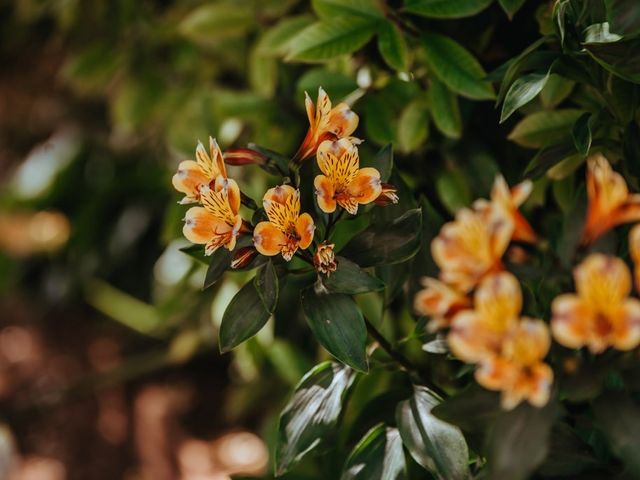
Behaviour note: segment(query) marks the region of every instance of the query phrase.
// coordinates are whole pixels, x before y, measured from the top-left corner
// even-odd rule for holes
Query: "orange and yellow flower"
[[[360,168],[357,147],[348,139],[344,138],[336,141],[325,141],[318,147],[317,156],[318,164],[322,174],[315,177],[314,184],[320,209],[326,213],[333,213],[339,205],[352,215],[357,214],[358,206],[370,203],[377,199],[382,191],[382,186],[379,171],[372,167]]]
[[[215,139],[209,137],[210,149],[210,154],[199,141],[196,150],[196,161],[190,160],[186,160],[181,162],[176,173],[172,179],[173,186],[178,191],[186,195],[179,203],[186,204],[200,202],[201,198],[201,191],[215,181],[220,176],[225,180],[227,176],[223,155]]]
[[[440,279],[455,289],[463,293],[471,291],[482,279],[487,274],[498,271],[503,268],[501,259],[507,248],[511,239],[514,228],[513,220],[500,204],[486,203],[480,211],[464,208],[457,212],[455,220],[444,225],[439,234],[432,242],[431,249],[433,258],[440,269]]]
[[[619,350],[631,350],[640,344],[640,300],[628,297],[631,291],[631,275],[625,263],[619,258],[602,254],[591,254],[573,271],[577,294],[564,294],[556,297],[552,303],[552,333],[557,342],[569,348],[580,348],[586,345],[592,353],[599,353],[611,346]]]
[[[449,326],[452,318],[457,312],[471,306],[470,299],[455,289],[434,278],[426,277],[422,280],[423,289],[416,294],[414,301],[414,309],[418,314],[430,317],[430,320],[427,326],[427,331],[432,332]]]
[[[192,207],[186,213],[183,231],[186,238],[194,244],[205,244],[205,254],[210,255],[222,245],[229,250],[235,249],[237,235],[248,232],[239,213],[240,203],[240,192],[236,183],[219,175],[214,183],[213,188],[205,187],[200,191],[200,198],[204,207]]]
[[[294,157],[294,161],[301,161],[313,155],[321,143],[326,140],[333,140],[348,137],[354,132],[358,125],[359,118],[346,103],[341,103],[332,108],[332,104],[326,92],[320,86],[316,106],[305,91],[305,106],[310,126],[306,135],[298,151]]]
[[[606,158],[599,153],[588,160],[587,181],[588,205],[586,222],[582,234],[582,244],[589,244],[613,227],[625,223],[640,221],[640,194],[631,194],[623,177],[613,170]]]
[[[475,373],[476,380],[485,388],[502,392],[502,406],[506,409],[511,409],[524,400],[536,406],[541,406],[547,403],[553,378],[552,369],[542,361],[547,354],[550,344],[548,329],[544,322],[527,318],[520,318],[522,303],[522,294],[517,279],[509,272],[500,272],[484,278],[474,293],[474,308],[457,312],[453,318],[448,338],[449,345],[453,354],[465,362],[479,365]]]
[[[629,250],[634,266],[634,278],[636,290],[638,292],[640,292],[640,224],[636,224],[631,230],[629,234]]]
[[[304,250],[310,246],[314,236],[315,227],[312,217],[307,213],[300,214],[300,191],[288,185],[281,185],[270,189],[264,194],[263,205],[269,221],[258,222],[254,230],[253,238],[256,249],[263,255],[270,256],[281,254],[288,262],[299,248]]]

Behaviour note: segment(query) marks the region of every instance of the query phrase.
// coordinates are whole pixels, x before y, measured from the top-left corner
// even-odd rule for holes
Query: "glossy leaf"
[[[590,125],[591,113],[587,112],[582,115],[578,118],[573,126],[572,135],[576,149],[582,156],[587,156],[592,142],[592,134]]]
[[[389,66],[394,69],[400,71],[407,71],[409,67],[409,50],[405,39],[399,28],[393,22],[385,22],[380,25],[378,33],[378,48],[382,57]]]
[[[408,12],[427,17],[434,18],[461,18],[471,16],[480,12],[489,6],[493,0],[405,0],[405,8]]]
[[[219,348],[222,353],[226,353],[259,332],[269,319],[270,315],[269,311],[265,307],[265,303],[258,292],[254,282],[252,281],[246,283],[232,299],[224,313],[221,324],[219,334]]]
[[[366,19],[362,20],[349,17],[337,17],[328,22],[317,22],[306,28],[291,40],[291,50],[286,60],[305,61],[318,61],[325,60],[356,51],[367,43],[375,32],[376,22]]]
[[[546,74],[532,73],[519,78],[513,83],[507,92],[505,98],[503,105],[500,120],[500,124],[507,119],[519,108],[531,101],[542,91],[549,77],[549,71]]]
[[[276,448],[276,475],[282,475],[306,454],[321,443],[334,428],[342,410],[344,397],[355,379],[355,372],[349,368],[334,362],[324,362],[315,367],[305,375],[295,389],[293,395],[280,415],[278,431],[278,440]]]
[[[352,295],[381,290],[385,288],[385,284],[379,279],[361,269],[358,265],[346,258],[337,255],[336,259],[337,263],[337,270],[323,279],[323,285],[331,292]]]
[[[406,261],[413,257],[420,248],[421,212],[420,208],[407,211],[404,215],[389,222],[377,222],[371,225],[351,239],[340,253],[363,267],[373,266],[380,264],[391,264]]]
[[[367,432],[350,454],[347,460],[342,474],[340,480],[397,480],[405,478],[405,458],[399,433],[397,429],[380,424]]]
[[[279,283],[276,271],[272,261],[268,261],[258,272],[254,280],[255,287],[263,303],[266,310],[272,315],[277,304],[279,289]]]
[[[223,275],[228,268],[230,268],[233,255],[230,251],[225,248],[219,248],[208,258],[210,262],[206,274],[203,286],[204,290],[215,284]]]
[[[404,444],[416,462],[432,472],[438,477],[453,480],[469,478],[468,463],[469,453],[465,439],[459,428],[445,422],[434,416],[430,411],[442,400],[426,387],[415,386],[413,396],[409,399],[399,403],[396,410],[396,421]]]
[[[428,91],[429,111],[436,127],[442,133],[446,136],[453,139],[459,139],[462,132],[462,121],[457,96],[453,93],[441,82],[433,77]]]
[[[514,128],[507,137],[512,141],[522,146],[534,148],[540,148],[556,144],[570,137],[573,125],[583,112],[575,109],[561,109],[563,110],[546,111],[542,111],[534,113],[523,118]]]
[[[363,316],[356,304],[349,295],[321,291],[317,293],[313,285],[302,292],[301,299],[304,313],[310,327],[319,343],[330,353],[343,363],[357,370],[364,372],[368,371],[368,364],[365,350],[367,333]]]
[[[430,69],[449,89],[463,96],[476,100],[491,99],[495,97],[492,86],[484,79],[486,73],[475,57],[459,44],[450,38],[435,33],[423,33],[422,35],[425,58]]]

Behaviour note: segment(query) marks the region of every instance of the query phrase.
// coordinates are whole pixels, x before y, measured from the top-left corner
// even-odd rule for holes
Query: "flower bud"
[[[263,165],[267,163],[267,157],[261,153],[255,150],[247,148],[237,148],[233,149],[228,149],[224,154],[224,160],[227,165],[240,166],[252,164]]]
[[[247,267],[253,260],[257,255],[257,250],[253,247],[243,247],[238,249],[234,255],[231,264],[231,269],[237,269]]]
[[[337,264],[335,259],[334,244],[327,244],[326,242],[322,242],[318,247],[313,259],[315,267],[319,272],[328,275],[337,269]]]
[[[391,184],[387,183],[381,183],[382,191],[378,197],[374,201],[375,204],[382,206],[393,204],[397,204],[399,200],[397,193],[397,189]]]

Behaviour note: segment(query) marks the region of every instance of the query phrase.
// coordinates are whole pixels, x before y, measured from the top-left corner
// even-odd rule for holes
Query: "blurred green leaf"
[[[318,61],[327,60],[345,54],[353,52],[366,44],[376,31],[376,22],[370,19],[356,19],[352,17],[337,17],[328,22],[317,22],[307,27],[291,40],[291,49],[286,59],[290,61]]]
[[[472,200],[471,195],[464,173],[460,169],[444,170],[436,179],[436,190],[440,199],[449,211],[453,214],[462,208],[470,205]]]
[[[366,166],[370,166],[376,168],[380,173],[381,180],[384,182],[388,181],[391,175],[393,168],[394,161],[393,158],[393,149],[391,144],[387,144],[380,149],[373,158]]]
[[[404,215],[389,222],[377,222],[371,225],[351,239],[340,253],[363,267],[385,264],[399,263],[408,260],[414,256],[420,248],[421,214],[420,208],[407,211]]]
[[[590,125],[591,113],[586,112],[576,120],[572,130],[572,135],[576,149],[582,156],[587,156],[592,142],[592,134]]]
[[[394,132],[394,113],[389,104],[382,99],[376,96],[370,96],[366,101],[364,108],[364,119],[366,134],[374,142],[379,145],[383,145],[393,143],[395,139]]]
[[[524,4],[525,0],[497,0],[502,8],[509,17],[511,19],[514,15]]]
[[[595,43],[585,44],[585,48],[590,55],[604,68],[614,74],[626,80],[637,84],[640,83],[640,57],[637,53],[640,48],[640,38],[627,41],[620,41],[612,43]]]
[[[540,94],[540,99],[544,107],[548,109],[555,107],[558,105],[570,95],[575,85],[575,82],[556,74],[551,74],[548,79],[543,89]]]
[[[483,100],[496,98],[492,87],[484,78],[486,73],[478,61],[462,46],[450,38],[439,34],[423,32],[422,37],[422,43],[427,63],[431,71],[451,90],[461,95],[472,99]]]
[[[338,72],[334,72],[323,68],[314,68],[307,71],[299,78],[296,90],[300,99],[304,99],[304,92],[308,92],[312,97],[318,92],[318,88],[322,87],[332,99],[338,100],[348,95],[357,89],[357,84],[354,79],[344,74]]]
[[[210,257],[205,255],[204,245],[199,245],[195,244],[180,248],[179,250],[184,253],[198,261],[209,266],[210,262]]]
[[[333,362],[325,362],[316,366],[304,376],[296,388],[291,398],[280,415],[278,431],[279,431],[276,452],[276,476],[283,474],[306,454],[320,444],[334,428],[342,409],[342,404],[347,391],[355,380],[355,372],[349,368]]]
[[[573,156],[577,153],[575,146],[572,141],[571,143],[564,143],[546,148],[538,152],[530,162],[527,167],[524,174],[528,178],[535,179],[540,177],[543,175],[550,169],[564,160]]]
[[[379,424],[367,432],[354,448],[347,459],[343,472],[340,478],[342,480],[397,480],[405,478],[405,459],[399,432],[396,428],[387,427],[383,424]]]
[[[428,90],[429,110],[432,118],[437,128],[446,136],[453,139],[459,139],[462,132],[462,123],[457,96],[450,91],[443,83],[433,78]]]
[[[604,0],[607,13],[607,18],[611,31],[627,37],[631,37],[640,34],[640,10],[638,4],[635,0]]]
[[[445,18],[461,18],[471,16],[480,12],[489,6],[493,0],[405,0],[404,4],[406,11],[427,17],[447,19]]]
[[[551,73],[547,72],[546,74],[532,73],[519,78],[512,84],[506,94],[502,108],[500,119],[500,124],[507,119],[519,108],[531,101],[542,91]]]
[[[290,48],[291,40],[301,31],[313,23],[313,17],[310,15],[300,15],[292,17],[286,17],[269,29],[261,36],[256,45],[256,51],[262,56],[282,56],[286,55]]]
[[[232,3],[215,3],[201,5],[189,13],[178,25],[178,31],[185,37],[197,42],[207,44],[211,44],[226,38],[244,35],[253,25],[255,21],[251,10],[244,8],[239,8]]]
[[[407,153],[416,149],[427,140],[429,133],[429,120],[426,103],[421,100],[415,100],[408,104],[402,112],[398,124],[398,130],[397,137],[400,150]]]
[[[378,291],[385,288],[385,284],[379,279],[362,270],[359,266],[346,258],[337,255],[336,259],[337,263],[337,269],[323,279],[324,286],[331,292],[352,295],[374,291]]]
[[[459,427],[466,432],[485,432],[491,423],[492,424],[501,410],[499,403],[499,395],[484,389],[475,383],[471,383],[467,388],[453,396],[446,399],[439,404],[433,407],[432,414],[446,422]]]
[[[469,475],[468,464],[469,454],[466,442],[459,428],[444,422],[431,414],[431,410],[440,403],[441,399],[427,388],[422,386],[414,386],[414,393],[411,398],[399,403],[396,410],[396,421],[404,444],[411,454],[415,461],[438,477],[453,480],[467,479]]]
[[[336,17],[346,15],[356,17],[370,17],[374,19],[384,19],[384,14],[380,6],[379,1],[375,0],[312,0],[312,5],[319,17],[330,22]]]
[[[545,147],[556,144],[571,137],[571,130],[574,124],[583,112],[575,109],[562,109],[551,111],[542,111],[534,113],[523,118],[514,128],[510,133],[508,139],[522,146],[533,148],[538,148]]]
[[[378,32],[378,48],[385,62],[393,69],[403,72],[409,70],[409,52],[407,44],[402,32],[393,22],[384,22],[380,24]]]

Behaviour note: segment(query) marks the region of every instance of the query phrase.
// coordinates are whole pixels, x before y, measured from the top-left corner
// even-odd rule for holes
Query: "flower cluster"
[[[416,295],[414,307],[419,314],[430,317],[429,331],[448,328],[448,343],[454,355],[465,362],[477,365],[475,379],[486,388],[501,391],[503,408],[511,409],[525,399],[534,406],[542,406],[548,402],[554,373],[544,359],[550,348],[551,336],[546,322],[521,316],[522,300],[521,288],[515,276],[506,271],[502,259],[511,241],[536,243],[538,237],[518,209],[531,192],[531,182],[525,182],[510,190],[502,177],[497,177],[489,200],[477,200],[471,208],[459,210],[454,221],[445,224],[431,245],[433,258],[440,269],[440,277],[423,279],[424,288]],[[595,355],[611,347],[620,350],[630,350],[640,345],[640,300],[630,297],[633,276],[622,258],[592,252],[574,270],[575,293],[560,294],[551,304],[550,330],[557,343],[570,348],[586,347]],[[640,195],[630,194],[622,176],[614,171],[602,154],[589,159],[587,171],[588,201],[587,215],[581,241],[582,245],[590,244],[614,226],[640,220]],[[629,250],[634,264],[636,288],[640,289],[640,225],[635,225],[629,236]]]
[[[223,154],[215,139],[210,138],[210,152],[199,142],[196,151],[196,160],[182,161],[173,179],[174,188],[185,195],[180,204],[200,203],[187,211],[183,230],[185,237],[193,243],[205,245],[205,254],[210,255],[220,247],[233,251],[240,235],[250,235],[254,246],[238,248],[232,263],[234,267],[245,265],[255,257],[255,252],[268,256],[280,255],[289,262],[299,250],[309,249],[313,244],[316,225],[310,213],[301,213],[301,193],[297,186],[284,183],[269,189],[263,196],[262,205],[265,219],[254,226],[242,218],[240,212],[241,204],[247,197],[242,194],[236,181],[228,177],[225,162],[234,165],[258,164],[264,166],[269,161],[264,154],[249,148],[237,148]],[[381,182],[380,174],[375,168],[360,168],[358,149],[361,140],[351,136],[358,124],[358,117],[345,102],[333,107],[327,93],[320,87],[316,106],[307,94],[305,103],[310,126],[302,144],[291,161],[294,166],[315,154],[320,173],[314,182],[318,206],[324,213],[333,213],[339,206],[352,215],[357,214],[359,205],[396,203],[398,199],[394,187]],[[319,245],[310,261],[319,272],[328,274],[337,269],[332,245],[325,241]],[[254,205],[251,200],[246,205]]]

